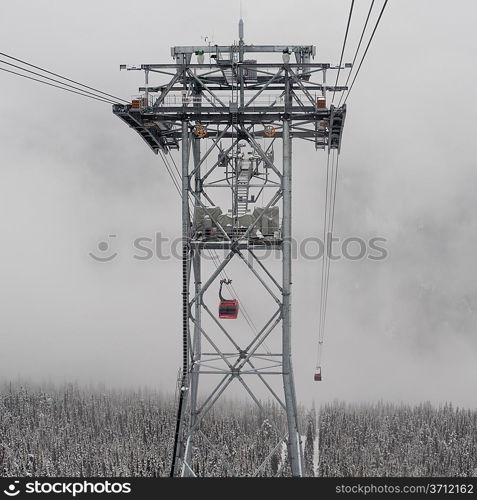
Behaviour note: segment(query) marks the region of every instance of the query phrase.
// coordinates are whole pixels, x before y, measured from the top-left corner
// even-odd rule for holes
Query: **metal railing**
[[[199,104],[206,106],[214,106],[221,107],[222,105],[218,98],[208,95],[207,99],[199,96],[185,96],[180,93],[169,93],[162,102],[160,106],[171,107],[179,107],[188,106],[192,107]],[[247,108],[252,110],[255,108],[273,106],[279,109],[284,107],[284,97],[278,94],[262,94],[259,98],[255,99]],[[158,98],[157,94],[149,94],[147,100],[145,94],[135,95],[131,97],[131,102],[141,100],[141,108],[146,107],[153,107]],[[296,95],[303,105],[308,106],[312,105],[306,94],[297,92]],[[220,96],[222,102],[237,102],[233,99],[228,100],[225,96]],[[317,99],[320,95],[314,94],[314,104],[316,105]],[[248,95],[245,93],[245,102],[254,94]],[[299,105],[295,100],[293,105]]]

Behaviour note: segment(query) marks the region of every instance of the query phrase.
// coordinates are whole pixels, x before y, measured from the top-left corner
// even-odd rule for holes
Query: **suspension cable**
[[[344,54],[350,24],[354,5],[354,0],[352,0],[351,3],[346,29],[343,44],[340,59],[338,70],[335,83],[335,87],[337,86],[340,72]],[[332,104],[334,101],[336,91],[336,87],[333,91],[332,100]]]
[[[364,53],[361,59],[360,63],[353,79],[350,87],[346,95],[346,97],[343,104],[345,104],[348,98],[353,87],[360,70],[369,48],[372,41],[377,28],[381,19],[383,13],[388,2],[388,0],[385,0],[375,25],[372,33],[369,40]]]
[[[328,250],[329,248],[329,253],[327,263],[326,282],[325,289],[323,318],[322,331],[322,338],[324,335],[327,312],[328,299],[329,285],[330,275],[331,253],[332,238],[334,229],[335,206],[336,198],[337,184],[337,180],[339,161],[339,154],[336,154],[336,158],[333,162],[334,166],[334,174],[333,197],[331,203],[331,213],[329,231],[330,244]]]
[[[331,173],[329,168],[330,160],[330,153],[328,157],[326,183],[325,208],[325,213],[323,227],[323,241],[324,249],[322,265],[321,291],[320,298],[320,308],[318,334],[317,368],[321,363],[322,348],[325,330],[327,310],[328,297],[330,274],[332,235],[333,236],[338,175],[339,157],[339,153],[333,150],[331,162]]]
[[[334,177],[335,155],[334,149],[331,158],[331,172],[327,172],[327,191],[328,195],[325,201],[326,205],[326,210],[324,226],[324,252],[322,270],[322,292],[320,308],[321,312],[319,331],[319,337],[322,337],[324,332],[325,316],[326,309],[325,305],[327,297],[328,277],[329,266],[331,254],[331,236],[330,234],[331,224],[333,192]]]
[[[97,93],[92,92],[61,81],[41,74],[42,73],[35,72],[21,67],[21,66],[10,63],[1,59],[0,58],[0,63],[8,65],[16,68],[28,73],[33,74],[42,78],[48,80],[58,83],[66,87],[69,87],[82,92],[86,94],[89,94],[94,96],[111,102],[112,105],[116,102],[108,98],[103,97]]]
[[[0,71],[8,72],[9,73],[25,78],[41,83],[69,92],[83,96],[92,99],[110,104],[112,104],[112,102],[102,98],[96,97],[69,89],[38,79],[16,72],[2,68],[0,68]]]
[[[169,164],[167,162],[163,153],[159,149],[159,154],[162,159],[168,173],[172,181],[175,188],[179,195],[181,197],[181,193],[180,184],[175,177],[171,169]]]
[[[374,4],[375,0],[371,0],[370,8],[369,8],[365,23],[356,49],[346,81],[343,87],[347,87],[357,56],[367,27],[368,23]],[[338,107],[341,105],[341,102],[344,96],[344,93],[342,93],[339,100]]]
[[[323,311],[324,288],[325,282],[326,259],[327,253],[327,234],[328,214],[329,182],[330,174],[329,170],[330,162],[330,150],[328,150],[326,173],[325,203],[324,211],[323,232],[323,253],[321,275],[320,305],[319,319],[318,332],[318,336],[320,339],[321,334]]]
[[[71,82],[99,93],[113,98],[117,100],[123,101],[124,103],[128,103],[128,101],[108,93],[99,90],[93,87],[86,85],[74,80],[65,77],[59,74],[50,71],[38,66],[32,64],[2,52],[0,52],[0,55],[16,61],[44,72],[60,78],[65,80]]]

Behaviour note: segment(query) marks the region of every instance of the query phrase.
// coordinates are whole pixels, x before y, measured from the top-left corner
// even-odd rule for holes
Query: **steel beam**
[[[282,287],[282,340],[283,362],[283,382],[286,405],[288,429],[288,455],[293,476],[302,477],[301,456],[301,448],[299,438],[300,434],[298,428],[296,400],[293,375],[291,341],[291,293],[292,277],[291,273],[292,239],[291,223],[292,207],[292,147],[290,133],[290,123],[284,119],[283,124],[283,174],[282,178],[283,192],[283,218],[282,235],[283,239],[282,248],[282,273],[283,278]]]

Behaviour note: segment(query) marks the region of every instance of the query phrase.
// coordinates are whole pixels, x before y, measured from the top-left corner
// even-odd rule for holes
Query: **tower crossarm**
[[[253,125],[255,138],[267,136],[266,126],[274,126],[277,138],[283,137],[280,122],[286,119],[290,124],[292,136],[314,142],[317,149],[329,148],[340,149],[346,106],[336,107],[327,103],[326,92],[342,92],[348,87],[328,85],[326,81],[327,71],[339,68],[328,63],[287,63],[281,62],[259,63],[255,60],[234,61],[221,59],[209,64],[192,64],[189,60],[181,64],[151,64],[130,68],[144,70],[148,81],[150,73],[164,77],[164,73],[171,76],[161,85],[139,87],[140,95],[132,99],[131,104],[113,104],[113,112],[140,135],[154,152],[177,149],[182,136],[181,122],[203,126],[208,138],[220,137],[226,139],[237,135],[231,124]],[[175,48],[174,54],[193,54],[204,47],[195,47]],[[284,99],[286,85],[290,86],[290,101]],[[268,52],[278,52],[285,46],[262,46],[274,48]],[[310,47],[304,53],[312,54]],[[261,47],[248,46],[254,50]]]

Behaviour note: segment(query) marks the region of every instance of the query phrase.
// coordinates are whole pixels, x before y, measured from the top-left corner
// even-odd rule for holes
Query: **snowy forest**
[[[80,387],[74,384],[39,386],[16,383],[6,383],[0,386],[0,469],[3,476],[165,476],[169,474],[176,413],[176,401],[173,397],[147,390],[127,391]],[[450,403],[436,408],[429,403],[413,406],[381,403],[354,405],[336,402],[322,406],[319,410],[300,408],[306,476],[477,476],[477,410],[454,408]],[[276,448],[279,428],[284,426],[283,414],[275,404],[263,402],[263,409],[239,401],[226,400],[205,419],[195,444],[193,468],[200,476],[249,476],[258,462],[270,456],[259,476],[290,475],[284,446]]]

